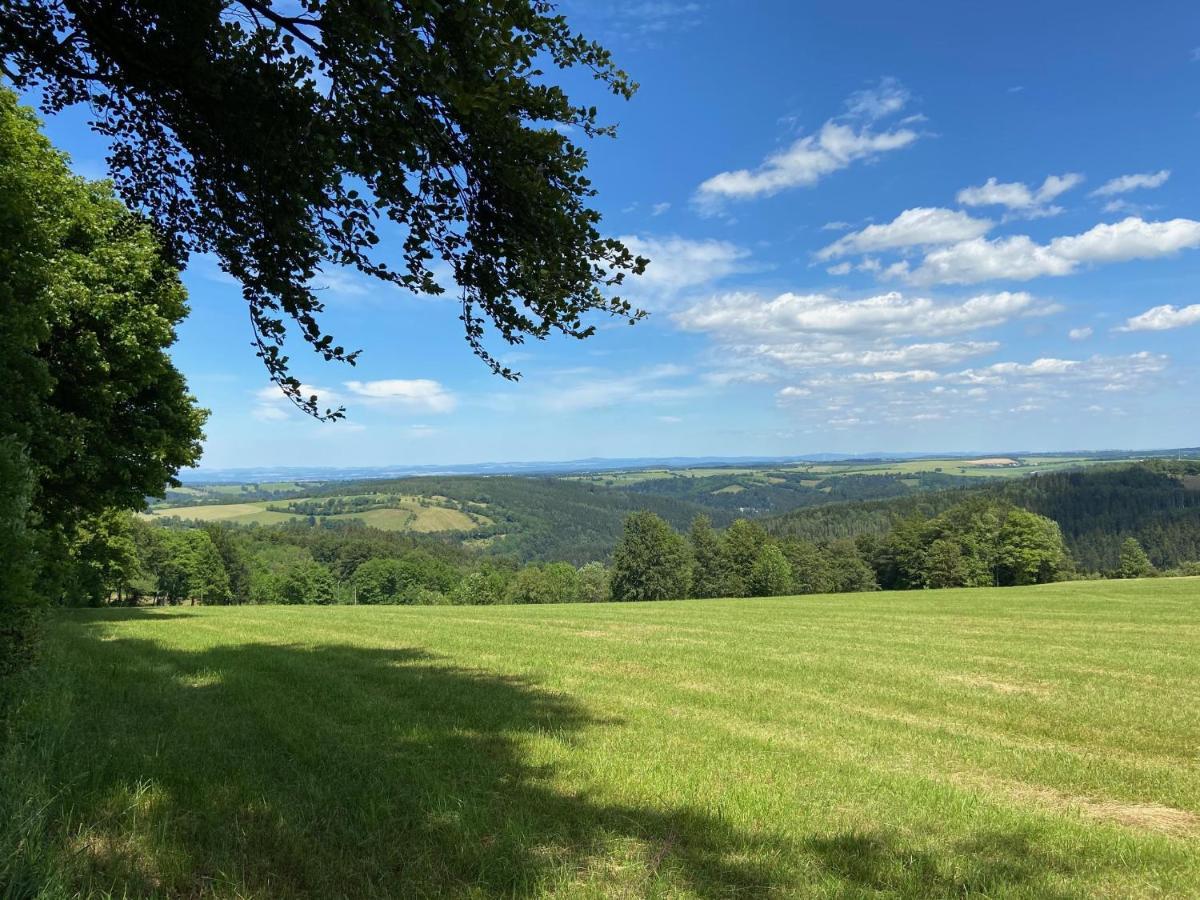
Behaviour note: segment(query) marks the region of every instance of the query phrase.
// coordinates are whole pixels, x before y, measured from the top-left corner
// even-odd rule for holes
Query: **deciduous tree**
[[[641,271],[646,262],[600,231],[600,215],[590,205],[594,190],[584,174],[588,158],[573,136],[610,135],[595,106],[574,103],[545,70],[582,68],[613,94],[629,98],[636,87],[601,46],[582,37],[545,0],[382,0],[365,4],[326,0],[10,0],[0,7],[0,64],[19,87],[40,87],[47,112],[86,103],[95,129],[111,142],[110,171],[125,202],[151,215],[181,264],[194,252],[214,253],[223,269],[241,282],[258,354],[291,399],[313,415],[340,415],[301,393],[282,347],[291,326],[325,359],[353,362],[357,354],[338,345],[322,326],[316,279],[321,270],[344,265],[408,291],[437,295],[450,287],[438,269],[449,269],[469,346],[497,373],[515,378],[484,346],[488,328],[509,344],[558,332],[582,339],[592,334],[591,311],[635,320],[643,315],[613,293],[627,273]],[[381,237],[391,232],[394,253],[380,254]]]

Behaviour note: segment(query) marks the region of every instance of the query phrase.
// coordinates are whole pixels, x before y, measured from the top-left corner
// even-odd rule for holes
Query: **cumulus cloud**
[[[791,188],[812,186],[823,178],[856,162],[873,159],[884,153],[907,147],[918,139],[919,134],[910,128],[900,127],[888,130],[875,130],[872,125],[879,119],[902,110],[909,100],[908,92],[894,79],[884,79],[877,87],[852,94],[847,101],[847,113],[841,119],[827,120],[817,133],[797,139],[790,147],[767,157],[757,168],[722,172],[704,181],[698,188],[696,198],[702,208],[711,208],[726,200],[740,200],[773,195]]]
[[[684,330],[708,333],[720,346],[721,359],[740,359],[744,370],[778,378],[781,371],[869,370],[874,372],[931,370],[995,352],[1001,344],[990,340],[928,340],[932,337],[950,336],[1001,325],[1014,319],[1044,314],[1052,308],[1027,294],[1002,292],[952,301],[940,301],[893,292],[860,299],[845,299],[822,294],[804,295],[787,293],[772,297],[746,293],[731,293],[710,298],[676,314],[673,321]]]
[[[1143,351],[1125,356],[1108,357],[1096,355],[1085,360],[1074,360],[1049,357],[1037,359],[1029,363],[1002,362],[981,368],[965,370],[948,376],[948,380],[975,385],[983,384],[996,385],[1019,381],[1024,388],[1037,387],[1038,382],[1048,380],[1065,380],[1100,385],[1104,391],[1112,385],[1127,385],[1140,378],[1160,372],[1165,369],[1169,361],[1166,356]]]
[[[1140,189],[1151,189],[1159,187],[1167,181],[1171,173],[1167,168],[1154,173],[1140,173],[1124,175],[1111,179],[1092,192],[1091,196],[1104,197],[1117,195]]]
[[[749,252],[727,241],[708,239],[693,240],[675,236],[660,237],[630,235],[619,238],[634,254],[646,257],[651,261],[642,276],[627,279],[621,289],[623,295],[662,299],[671,298],[686,290],[713,283],[726,276],[743,270]]]
[[[457,407],[457,398],[438,381],[427,379],[385,379],[370,381],[345,381],[345,388],[354,399],[371,404],[394,407],[406,410],[433,413],[450,413]]]
[[[1024,235],[989,240],[978,238],[929,251],[919,268],[900,273],[914,284],[967,284],[996,279],[1025,280],[1043,276],[1061,276],[1071,274],[1084,264],[1107,263],[1167,256],[1185,249],[1200,247],[1200,221],[1180,218],[1163,221],[1148,221],[1132,216],[1119,222],[1098,225],[1081,234],[1059,237],[1042,246]]]
[[[956,198],[959,203],[965,206],[1002,206],[1013,212],[1029,217],[1055,215],[1062,209],[1051,205],[1051,201],[1084,181],[1083,175],[1076,173],[1066,173],[1062,175],[1049,175],[1038,188],[1034,189],[1021,182],[1000,182],[994,177],[989,178],[984,184],[965,188],[959,191]]]
[[[1136,316],[1129,318],[1124,325],[1115,330],[1124,332],[1145,331],[1158,331],[1184,327],[1200,323],[1200,303],[1182,307],[1167,304],[1154,307]]]
[[[685,330],[714,332],[726,340],[737,339],[764,341],[806,335],[854,335],[888,336],[917,335],[933,336],[957,333],[1001,324],[1018,315],[1029,313],[1035,306],[1034,297],[1024,292],[1003,292],[979,295],[960,302],[939,302],[923,297],[907,297],[898,291],[857,300],[847,300],[826,295],[785,293],[772,298],[743,293],[732,293],[714,297],[677,314],[674,320]]]
[[[872,225],[845,235],[816,253],[817,259],[828,260],[848,255],[899,249],[916,246],[950,244],[981,237],[991,229],[993,223],[986,219],[977,219],[964,212],[940,208],[919,208],[905,210],[889,223]]]
[[[1093,333],[1093,328],[1089,326],[1084,326],[1071,329],[1068,333],[1069,340],[1080,341],[1085,340],[1091,337]]]

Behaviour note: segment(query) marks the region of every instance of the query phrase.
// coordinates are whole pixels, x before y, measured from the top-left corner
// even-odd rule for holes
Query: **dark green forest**
[[[1134,464],[1113,464],[1076,471],[1051,472],[1030,477],[887,500],[874,500],[800,510],[762,520],[771,534],[823,541],[885,533],[906,518],[935,516],[970,496],[982,496],[1010,503],[1058,522],[1076,565],[1083,572],[1102,572],[1118,566],[1122,543],[1131,536],[1144,547],[1155,567],[1168,568],[1200,558],[1200,462],[1193,460],[1151,460]]]

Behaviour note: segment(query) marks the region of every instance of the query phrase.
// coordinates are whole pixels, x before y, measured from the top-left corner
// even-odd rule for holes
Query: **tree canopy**
[[[37,120],[8,90],[0,89],[0,572],[0,676],[26,662],[33,643],[36,604],[67,589],[96,600],[106,584],[126,584],[134,554],[125,521],[112,511],[142,507],[146,495],[160,495],[179,469],[198,460],[204,418],[166,352],[186,309],[184,289],[149,226],[112,196],[111,186],[72,177],[63,156],[40,134]]]
[[[586,69],[611,93],[628,99],[637,87],[604,48],[576,33],[546,0],[384,0],[376,3],[252,0],[13,0],[0,6],[0,65],[19,87],[41,87],[46,112],[87,103],[93,127],[111,142],[110,170],[123,199],[157,223],[176,262],[184,264],[192,253],[211,253],[242,285],[258,354],[277,383],[296,404],[317,417],[338,417],[341,410],[320,409],[317,397],[304,397],[284,351],[285,336],[293,329],[325,359],[353,363],[357,354],[336,344],[319,322],[323,307],[313,280],[325,268],[343,265],[415,293],[442,294],[439,272],[447,269],[460,293],[460,316],[470,348],[501,376],[517,378],[484,347],[489,328],[510,344],[559,332],[581,339],[594,333],[585,315],[594,311],[634,320],[644,315],[612,292],[628,273],[640,273],[647,262],[601,232],[583,150],[566,134],[611,135],[594,106],[578,105],[542,69]],[[400,249],[395,260],[382,258],[378,246],[384,238]]]

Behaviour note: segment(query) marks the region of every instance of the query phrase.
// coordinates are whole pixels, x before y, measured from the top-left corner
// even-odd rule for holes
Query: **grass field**
[[[1105,460],[1088,457],[1026,456],[1014,459],[1015,465],[991,465],[992,458],[927,458],[912,460],[881,462],[798,463],[784,465],[741,468],[735,467],[706,467],[671,469],[643,469],[562,476],[566,479],[582,481],[613,487],[622,487],[646,481],[667,478],[695,478],[721,475],[745,477],[750,482],[771,483],[780,481],[775,474],[813,474],[818,480],[843,475],[917,474],[924,472],[940,472],[952,475],[1011,478],[1034,473],[1099,464]]]
[[[370,526],[384,530],[426,532],[451,531],[469,531],[491,520],[478,513],[443,507],[421,505],[416,497],[396,499],[394,506],[351,513],[323,516],[322,520],[339,521],[357,519]],[[306,521],[308,516],[267,508],[271,506],[283,507],[284,501],[257,501],[252,502],[170,507],[155,507],[147,514],[148,518],[178,517],[186,520],[202,522],[227,522],[233,524],[275,525],[293,521]]]
[[[45,683],[16,719],[15,743],[0,767],[8,825],[0,848],[11,891],[22,896],[48,871],[55,875],[44,896],[396,897],[561,895],[591,897],[1196,897],[1200,882],[1200,579],[1060,584],[1037,588],[590,606],[440,608],[276,607],[65,612],[50,627]]]

